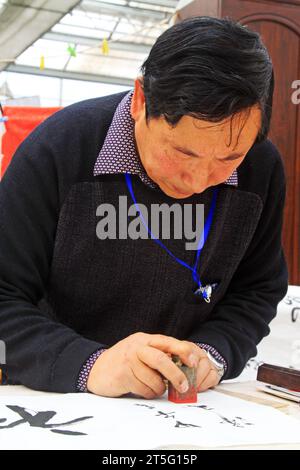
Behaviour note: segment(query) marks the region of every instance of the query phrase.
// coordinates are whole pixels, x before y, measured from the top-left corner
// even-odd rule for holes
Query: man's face
[[[140,82],[136,80],[134,93],[131,106],[131,114],[135,122],[135,140],[141,161],[149,177],[156,182],[163,192],[169,196],[178,199],[186,198],[196,193],[201,193],[211,186],[217,185],[225,181],[241,163],[255,141],[261,125],[261,112],[256,106],[250,109],[249,115],[244,112],[234,117],[231,125],[229,118],[219,123],[213,123],[201,120],[188,116],[184,116],[173,129],[163,117],[155,119],[150,119],[148,126],[146,124],[144,95]]]

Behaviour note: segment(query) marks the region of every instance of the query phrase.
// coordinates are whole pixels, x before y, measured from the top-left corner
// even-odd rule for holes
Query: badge
[[[208,285],[199,287],[194,293],[195,295],[199,295],[202,296],[207,303],[210,303],[213,290],[218,286],[218,283],[214,283],[212,284],[206,284]]]

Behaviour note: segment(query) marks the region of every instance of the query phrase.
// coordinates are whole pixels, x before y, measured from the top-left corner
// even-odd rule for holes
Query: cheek
[[[162,153],[158,153],[154,155],[153,161],[155,166],[154,165],[153,171],[158,175],[162,177],[171,177],[178,173],[180,171],[180,167],[178,163],[174,159],[170,158],[167,154]]]
[[[235,167],[233,166],[225,166],[227,167],[217,168],[215,169],[210,176],[210,179],[214,181],[215,183],[219,184],[219,183],[227,180],[231,175],[235,169]]]

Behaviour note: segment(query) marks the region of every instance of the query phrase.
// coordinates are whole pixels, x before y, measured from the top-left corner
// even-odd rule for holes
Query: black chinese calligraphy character
[[[158,414],[154,415],[162,418],[170,418],[175,420],[176,422],[174,427],[177,428],[181,428],[194,427],[201,428],[201,426],[191,424],[187,423],[183,423],[177,420],[176,421],[175,411],[169,412],[164,412],[156,409],[157,413]],[[137,406],[143,406],[151,410],[153,410],[157,408],[154,406],[145,405],[141,404],[134,404]]]
[[[23,424],[28,423],[32,427],[37,427],[45,429],[50,429],[51,432],[63,434],[68,435],[86,435],[85,433],[72,431],[53,429],[60,427],[80,422],[89,419],[93,418],[93,416],[86,416],[62,423],[46,424],[47,422],[57,414],[55,411],[38,411],[40,412],[33,411],[33,414],[29,413],[25,408],[15,405],[6,405],[7,408],[11,410],[17,414],[22,418],[9,424],[5,426],[0,426],[0,430],[3,429],[9,429],[17,426]],[[6,422],[6,419],[0,419],[0,422]]]
[[[229,424],[233,426],[234,427],[244,428],[246,426],[253,425],[254,423],[247,422],[244,418],[240,417],[229,418],[221,414],[214,410],[214,408],[209,408],[208,406],[204,405],[189,405],[187,406],[196,408],[213,413],[221,419],[220,424]]]

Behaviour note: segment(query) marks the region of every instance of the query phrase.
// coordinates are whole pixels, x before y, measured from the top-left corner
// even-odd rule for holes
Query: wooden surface
[[[300,371],[293,369],[289,368],[285,368],[264,363],[258,367],[257,376],[257,380],[280,387],[288,389],[295,391],[300,392]]]

